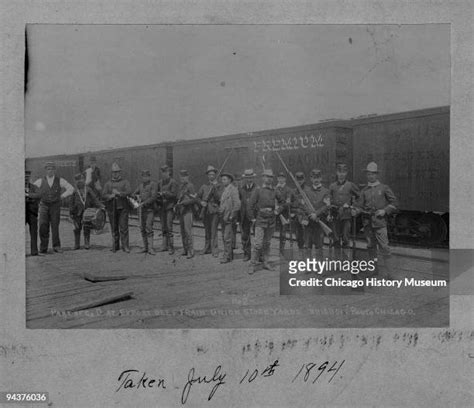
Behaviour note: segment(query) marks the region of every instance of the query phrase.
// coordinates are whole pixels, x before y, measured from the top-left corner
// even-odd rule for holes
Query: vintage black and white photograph
[[[25,180],[26,326],[33,329],[86,328],[260,328],[445,327],[449,325],[449,272],[450,26],[446,24],[390,25],[82,25],[28,24],[26,28],[25,81]]]

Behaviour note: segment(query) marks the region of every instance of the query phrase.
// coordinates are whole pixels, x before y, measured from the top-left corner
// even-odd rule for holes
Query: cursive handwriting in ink
[[[165,380],[163,379],[158,379],[147,377],[146,372],[143,372],[139,378],[139,370],[129,369],[125,370],[119,375],[118,380],[120,384],[116,391],[117,392],[122,389],[141,389],[155,388],[153,387],[159,388],[166,389]]]
[[[270,376],[274,375],[276,367],[280,366],[279,365],[279,360],[275,360],[275,361],[264,369],[260,375],[264,377],[270,377]],[[252,373],[247,379],[249,383],[253,382],[258,375],[259,373],[258,369],[255,369]],[[239,384],[242,384],[246,378],[249,373],[248,369],[245,374],[240,381]]]
[[[212,399],[219,386],[225,384],[224,380],[226,376],[226,373],[221,374],[222,365],[218,365],[215,370],[212,378],[208,378],[205,376],[195,376],[195,367],[191,368],[188,374],[188,378],[187,382],[183,388],[181,398],[181,402],[184,406],[188,398],[191,388],[195,384],[208,384],[215,383],[208,397],[208,402]]]
[[[315,377],[312,380],[313,385],[319,379],[324,372],[329,373],[334,372],[334,374],[329,378],[328,383],[330,383],[333,379],[342,366],[346,360],[342,360],[342,362],[338,365],[338,361],[336,361],[331,365],[329,369],[330,361],[326,361],[320,365],[316,370],[320,372],[317,375],[312,370],[319,365],[313,362],[301,364],[302,365],[295,377],[293,378],[292,382],[293,384],[303,371],[304,374],[303,377],[303,381],[306,383],[314,373]],[[339,366],[336,368],[337,365]]]

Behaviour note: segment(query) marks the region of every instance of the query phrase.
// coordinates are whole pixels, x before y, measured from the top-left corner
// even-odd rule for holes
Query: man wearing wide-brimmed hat
[[[269,263],[270,244],[276,225],[276,217],[281,209],[276,207],[276,192],[272,182],[274,177],[272,169],[265,169],[262,175],[263,182],[261,188],[256,189],[252,194],[249,205],[249,210],[252,217],[252,222],[255,222],[255,236],[254,249],[252,253],[252,260],[253,272],[255,272],[261,256],[263,256],[263,268],[269,270],[274,270],[273,266]]]
[[[38,187],[30,182],[31,171],[27,170],[25,172],[25,221],[29,226],[31,256],[39,256],[37,243],[38,231],[38,217],[39,201],[41,197]]]
[[[160,168],[162,177],[158,184],[158,191],[161,197],[160,219],[162,230],[162,235],[163,239],[162,243],[161,252],[167,251],[170,255],[174,254],[174,244],[173,227],[174,209],[177,199],[179,188],[178,184],[175,179],[171,177],[171,170],[168,165],[164,165]]]
[[[155,252],[153,244],[153,240],[154,236],[153,229],[155,205],[157,197],[158,186],[156,182],[151,180],[151,172],[147,169],[143,169],[141,172],[142,181],[136,189],[133,194],[138,199],[140,207],[140,211],[138,211],[140,218],[139,223],[144,247],[141,253],[155,255]]]
[[[222,173],[221,177],[224,188],[224,190],[220,199],[219,214],[221,218],[223,233],[224,253],[220,263],[227,263],[233,261],[233,245],[232,238],[233,230],[232,228],[237,219],[238,212],[241,206],[238,189],[232,184],[233,179],[233,175],[229,173]]]
[[[189,171],[183,168],[180,172],[180,177],[181,181],[180,188],[178,195],[178,200],[176,206],[179,215],[180,223],[180,228],[183,246],[183,251],[182,255],[186,256],[189,259],[194,257],[193,232],[194,210],[194,206],[198,201],[193,184],[189,180]]]
[[[360,195],[360,189],[352,182],[347,180],[348,168],[345,163],[338,163],[336,166],[336,181],[329,186],[331,201],[331,205],[334,210],[332,215],[333,221],[332,223],[334,236],[334,245],[337,247],[347,247],[349,243],[349,238],[351,226],[351,212],[350,207],[355,204],[356,201]]]
[[[129,211],[129,205],[127,197],[131,192],[131,189],[129,181],[122,178],[121,169],[119,165],[114,162],[111,168],[112,176],[110,181],[106,182],[103,191],[103,198],[106,202],[107,211],[111,225],[113,240],[113,251],[120,249],[120,242],[123,251],[128,253],[130,252],[129,241],[129,231],[128,227]]]
[[[249,210],[250,198],[253,192],[256,190],[257,186],[255,183],[255,174],[253,169],[246,169],[242,176],[242,181],[239,190],[239,196],[241,203],[240,214],[241,236],[241,240],[244,253],[244,262],[251,260],[251,242],[252,216]]]
[[[378,178],[378,165],[374,162],[370,162],[365,170],[367,178],[368,184],[362,189],[360,197],[356,205],[357,208],[352,210],[352,214],[355,216],[361,213],[365,216],[365,220],[363,220],[364,230],[366,236],[369,255],[373,259],[378,258],[380,254],[384,260],[384,268],[379,271],[381,277],[388,279],[392,279],[390,262],[391,252],[388,237],[386,217],[396,211],[397,207],[397,199],[390,187],[380,182]]]
[[[56,166],[54,162],[47,162],[45,165],[46,175],[42,178],[38,179],[34,183],[39,189],[40,196],[39,215],[40,253],[47,253],[49,238],[49,231],[51,226],[52,242],[54,252],[62,252],[61,248],[59,231],[61,200],[73,194],[74,190],[73,186],[64,179],[56,176]]]
[[[219,202],[223,191],[223,187],[216,178],[218,171],[214,166],[210,165],[207,168],[206,174],[208,178],[208,182],[202,185],[199,190],[197,195],[201,205],[202,209],[201,213],[205,231],[205,244],[203,254],[208,254],[212,253],[214,257],[218,256],[218,236],[219,210]]]

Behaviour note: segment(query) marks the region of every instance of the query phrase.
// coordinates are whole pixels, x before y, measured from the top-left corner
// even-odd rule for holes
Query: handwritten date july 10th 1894
[[[236,386],[244,386],[251,383],[265,380],[280,371],[283,378],[287,377],[289,387],[296,383],[311,383],[322,382],[331,383],[338,373],[346,360],[332,362],[328,361],[318,362],[303,362],[287,375],[286,370],[282,368],[279,360],[275,360],[273,363],[260,370],[256,368],[252,370],[248,369],[240,377],[236,377]],[[181,389],[181,404],[186,404],[193,388],[201,386],[206,386],[209,388],[208,401],[212,399],[220,387],[228,384],[227,379],[227,374],[224,370],[221,365],[217,365],[213,372],[204,375],[198,372],[197,368],[193,367],[189,370],[187,376]],[[117,380],[119,385],[115,392],[130,390],[145,390],[158,389],[163,391],[167,391],[167,380],[164,378],[155,378],[135,369],[128,369],[121,372]]]

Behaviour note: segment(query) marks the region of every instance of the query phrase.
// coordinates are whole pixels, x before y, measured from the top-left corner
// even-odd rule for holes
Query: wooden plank
[[[70,312],[88,309],[96,307],[114,302],[126,300],[133,296],[133,292],[129,291],[128,292],[124,292],[113,294],[114,295],[105,296],[80,304],[67,308],[66,311]]]
[[[126,275],[104,275],[88,273],[84,273],[83,275],[83,279],[84,279],[91,282],[102,282],[111,281],[124,280],[128,278],[128,276]]]

